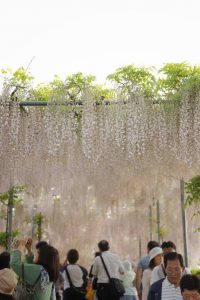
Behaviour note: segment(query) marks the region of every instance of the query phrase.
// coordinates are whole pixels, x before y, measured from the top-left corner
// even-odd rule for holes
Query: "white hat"
[[[154,248],[150,250],[149,254],[150,258],[150,261],[155,257],[158,255],[163,253],[163,251],[161,247],[154,247]]]

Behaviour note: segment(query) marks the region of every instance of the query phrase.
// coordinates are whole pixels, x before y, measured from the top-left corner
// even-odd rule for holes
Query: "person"
[[[188,274],[183,276],[182,277],[180,281],[180,286],[181,292],[183,299],[184,300],[200,300],[200,281],[199,277],[195,275]]]
[[[130,262],[127,260],[126,260],[122,262],[124,269],[124,274],[122,274],[121,273],[120,278],[123,282],[123,284],[125,288],[125,292],[124,296],[119,299],[121,300],[138,300],[137,291],[135,287],[133,281],[134,283],[135,275],[136,275],[134,271],[133,270],[131,262]]]
[[[57,250],[53,247],[49,245],[40,248],[35,254],[32,263],[24,263],[24,278],[27,283],[31,285],[35,283],[37,278],[41,277],[40,278],[35,288],[33,296],[33,300],[49,300],[51,295],[52,283],[56,281],[58,277],[59,273],[59,255]],[[24,252],[25,248],[29,247],[28,253],[30,250],[31,244],[26,242],[27,240],[22,239],[20,240],[16,240],[13,245],[14,250],[11,253],[11,262],[10,264],[12,268],[17,275],[22,278],[22,266],[21,257]],[[31,262],[31,258],[28,260]]]
[[[169,299],[177,300],[181,300],[182,298],[180,287],[180,280],[182,276],[183,264],[183,259],[182,255],[175,252],[167,253],[164,257],[164,265],[166,274],[166,278],[160,280],[151,285],[148,296],[148,300],[171,300]]]
[[[14,290],[17,284],[17,278],[15,273],[10,268],[10,254],[7,252],[2,252],[0,255],[0,300],[12,300],[14,299],[13,294],[14,294]]]
[[[150,283],[151,285],[155,282],[161,279],[166,277],[166,274],[164,269],[164,265],[161,263],[160,265],[155,267],[152,272],[151,275],[151,279]],[[167,241],[169,242],[164,241],[161,246],[161,247],[163,251],[163,255],[164,255],[171,252],[176,252],[176,245],[171,241]]]
[[[34,255],[32,251],[32,246],[33,242],[32,238],[28,238],[25,247],[26,245],[26,249],[28,253],[27,254],[25,257],[26,257],[26,262],[28,263],[32,263],[33,261]],[[35,249],[38,254],[40,250],[40,249],[48,245],[48,243],[47,242],[43,240],[44,241],[40,241],[35,245]],[[53,281],[52,287],[50,300],[57,300],[56,297],[55,284]]]
[[[166,277],[165,269],[163,264],[159,264],[161,265],[155,267],[152,272],[151,277],[151,284],[152,284],[157,281]],[[164,255],[171,252],[176,252],[176,248],[175,244],[171,241],[167,241],[169,242],[163,242],[161,248],[162,246],[163,251],[163,255]],[[188,274],[190,274],[190,269],[184,266],[183,269],[183,275]]]
[[[84,300],[85,298],[86,288],[86,284],[84,283],[84,279],[85,275],[83,270],[86,270],[85,268],[83,269],[83,267],[78,265],[77,263],[79,259],[79,254],[77,250],[75,249],[70,249],[67,254],[67,260],[69,264],[64,266],[63,270],[64,284],[63,300]],[[71,285],[72,282],[73,288]]]
[[[150,260],[148,269],[144,270],[142,280],[142,300],[147,300],[147,298],[150,286],[151,276],[152,271],[154,268],[155,267],[161,264],[162,260],[163,252],[161,247],[154,247],[149,253]]]
[[[97,296],[98,300],[115,300],[110,296],[109,283],[109,279],[102,262],[101,257],[102,256],[103,259],[110,275],[110,277],[120,279],[120,274],[124,274],[124,268],[120,260],[117,255],[114,254],[109,251],[109,245],[108,241],[104,240],[102,240],[98,243],[98,247],[101,253],[101,255],[95,258],[92,271],[93,276],[97,277]]]
[[[147,256],[144,256],[139,260],[136,272],[136,287],[138,294],[139,299],[141,300],[142,298],[142,279],[143,271],[148,268],[150,259],[149,255],[145,255]],[[155,247],[159,247],[159,246],[158,242],[154,241],[149,241],[147,245],[147,253],[149,253],[151,249],[153,249]]]
[[[93,297],[94,299],[96,298],[97,282],[97,277],[94,277],[92,273],[93,267],[93,263],[90,268],[89,275],[89,277],[88,288],[92,287],[93,292],[94,290],[93,294],[94,293]],[[100,250],[99,252],[98,250],[96,253],[95,251],[94,257],[100,256],[101,254]]]
[[[62,269],[60,265],[60,267],[59,276],[56,282],[55,283],[55,288],[56,300],[61,300],[62,298],[63,291],[64,287],[64,278],[62,273],[61,270]]]

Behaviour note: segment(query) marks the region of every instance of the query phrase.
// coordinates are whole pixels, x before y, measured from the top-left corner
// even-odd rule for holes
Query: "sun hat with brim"
[[[1,294],[12,295],[15,288],[17,284],[17,278],[15,272],[10,269],[7,268],[0,270],[0,292]]]
[[[158,255],[163,253],[163,251],[161,247],[155,247],[152,249],[151,250],[149,253],[150,261]]]

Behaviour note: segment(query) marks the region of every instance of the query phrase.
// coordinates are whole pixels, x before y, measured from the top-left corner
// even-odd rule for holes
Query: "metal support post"
[[[180,181],[180,186],[181,202],[182,219],[183,235],[184,250],[184,254],[185,264],[187,268],[188,266],[188,243],[187,230],[186,213],[185,207],[184,190],[184,181],[182,178]]]
[[[159,245],[160,243],[160,208],[159,201],[158,199],[156,204],[157,212],[157,228],[158,240]]]
[[[152,234],[152,207],[153,206],[149,205],[149,235],[150,233],[149,237],[150,241],[153,239]]]

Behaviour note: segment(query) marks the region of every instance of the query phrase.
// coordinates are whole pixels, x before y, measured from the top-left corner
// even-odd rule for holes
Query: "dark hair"
[[[102,255],[101,254],[101,252],[97,251],[96,253],[95,251],[95,255],[94,253],[95,257]]]
[[[149,267],[152,271],[156,265],[155,263],[155,259],[154,258],[150,260],[148,268]]]
[[[15,300],[17,299],[12,296],[13,295],[4,294],[0,294],[0,300]]]
[[[159,247],[159,243],[155,241],[149,241],[147,245],[147,247],[149,251],[156,247]]]
[[[77,250],[76,249],[72,249],[68,251],[67,256],[67,260],[68,260],[70,264],[75,264],[78,260],[79,258],[79,254]]]
[[[167,248],[174,248],[172,249],[176,250],[176,245],[171,241],[166,242],[166,241],[162,243],[161,247],[162,249]]]
[[[109,250],[109,245],[108,241],[104,240],[101,240],[98,244],[98,246],[101,252],[103,252]]]
[[[167,263],[169,260],[172,261],[179,260],[181,268],[182,267],[184,267],[183,259],[182,255],[177,253],[178,252],[169,252],[171,253],[166,253],[168,254],[164,255],[164,266],[166,269]]]
[[[40,249],[43,247],[47,246],[49,244],[45,241],[41,241],[37,243],[35,247],[35,248],[39,250]]]
[[[2,252],[0,255],[0,270],[6,268],[10,268],[10,254],[7,252]]]
[[[187,274],[182,277],[180,281],[180,285],[181,293],[183,293],[184,289],[191,290],[197,290],[199,294],[200,292],[200,279],[195,275]]]
[[[59,259],[59,255],[57,249],[47,244],[46,246],[41,246],[43,247],[39,248],[39,255],[37,264],[39,264],[43,266],[45,268],[49,275],[50,282],[54,282],[58,279],[59,275],[59,270],[60,266]]]

